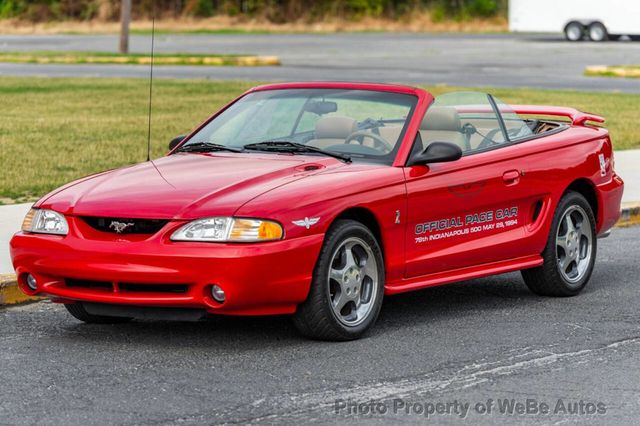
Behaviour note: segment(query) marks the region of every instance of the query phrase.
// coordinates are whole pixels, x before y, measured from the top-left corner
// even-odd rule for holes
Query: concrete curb
[[[51,55],[25,54],[18,54],[10,52],[0,53],[0,61],[10,63],[66,64],[125,64],[142,65],[150,63],[150,57],[135,57],[123,55],[119,56],[105,56],[88,54],[76,56],[63,52]],[[280,66],[281,62],[278,56],[259,56],[255,55],[235,56],[231,55],[223,56],[204,56],[200,55],[188,56],[167,56],[161,55],[154,58],[154,65],[195,66]]]
[[[15,274],[4,274],[0,276],[0,306],[10,305],[41,300],[44,298],[25,295],[18,287]]]
[[[41,300],[44,298],[25,295],[18,287],[15,274],[5,274],[0,276],[0,306],[31,302]],[[624,203],[621,208],[621,217],[614,227],[625,227],[640,224],[640,202],[635,203]]]
[[[618,66],[594,65],[585,67],[584,76],[590,76],[630,78],[640,78],[640,69],[636,66],[626,66],[622,65]]]
[[[631,203],[623,203],[621,207],[621,216],[619,220],[616,224],[616,227],[624,227],[633,225],[640,224],[640,202],[633,202]]]

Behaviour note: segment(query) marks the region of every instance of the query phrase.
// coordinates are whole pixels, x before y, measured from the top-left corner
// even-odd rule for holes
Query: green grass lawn
[[[0,121],[0,202],[9,203],[34,199],[70,180],[99,171],[143,161],[146,157],[147,110],[148,85],[144,79],[39,78],[1,77],[0,82],[0,97],[3,103],[3,115]],[[256,83],[250,82],[227,82],[200,80],[177,80],[157,79],[154,83],[152,138],[152,157],[158,157],[166,153],[169,140],[177,135],[186,133],[217,109]],[[475,89],[489,91],[506,102],[570,106],[606,116],[616,149],[640,148],[640,138],[635,127],[640,108],[640,95],[613,93],[590,93],[566,91],[544,91],[528,89]],[[438,86],[430,88],[435,95],[460,88]]]

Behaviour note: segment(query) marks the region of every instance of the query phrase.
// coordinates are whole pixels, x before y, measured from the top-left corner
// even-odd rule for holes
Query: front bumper
[[[57,302],[68,303],[79,301],[140,306],[203,308],[212,313],[252,315],[292,313],[307,296],[314,266],[322,245],[323,235],[319,234],[274,242],[249,244],[190,243],[169,241],[159,236],[143,240],[114,239],[96,240],[83,239],[72,231],[68,236],[40,235],[20,232],[10,241],[10,252],[21,290],[28,295],[45,295]],[[226,295],[225,303],[218,303],[211,297],[210,289],[213,284],[221,285]],[[32,274],[37,280],[38,288],[35,292],[26,285],[26,274]],[[98,281],[102,286],[88,285]],[[78,287],[77,282],[90,284]],[[177,286],[185,291],[175,292]]]

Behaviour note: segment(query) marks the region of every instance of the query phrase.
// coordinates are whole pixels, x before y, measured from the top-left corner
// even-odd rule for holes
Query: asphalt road
[[[287,317],[263,318],[218,318],[198,323],[138,322],[115,326],[81,324],[68,315],[63,307],[46,302],[0,310],[0,424],[187,424],[238,423],[300,424],[307,421],[348,423],[425,422],[420,407],[433,402],[471,404],[465,418],[466,424],[555,424],[591,421],[596,424],[636,424],[640,409],[640,307],[638,248],[640,227],[614,230],[610,238],[600,241],[597,266],[589,286],[580,296],[572,298],[540,298],[529,293],[518,274],[510,274],[387,298],[377,325],[369,336],[356,342],[336,343],[308,341],[298,336]],[[553,413],[560,399],[565,409],[583,401],[583,414],[502,414],[495,403],[491,414],[477,414],[476,404],[504,398],[548,404]],[[374,399],[386,405],[386,414],[349,415],[344,409],[335,414],[336,399],[367,403]],[[462,414],[433,414],[430,419],[441,423],[462,423]],[[393,413],[394,399],[403,399],[410,412]],[[600,403],[604,414],[584,414]]]
[[[159,66],[155,73],[157,77],[270,80],[349,80],[452,85],[551,88],[640,92],[640,83],[633,79],[596,78],[582,76],[585,66],[603,64],[640,64],[640,42],[569,43],[556,36],[497,34],[492,35],[454,34],[341,33],[329,34],[157,35],[156,52],[241,53],[279,56],[283,64],[278,67],[211,67]],[[113,51],[117,48],[117,36],[58,35],[54,36],[0,36],[0,51],[58,50]],[[148,67],[128,65],[68,65],[0,64],[0,75],[90,76],[113,77],[148,77]],[[132,36],[131,44],[133,52],[149,52],[150,36]]]

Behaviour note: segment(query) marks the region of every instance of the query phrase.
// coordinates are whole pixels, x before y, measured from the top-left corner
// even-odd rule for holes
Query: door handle
[[[503,175],[503,180],[506,185],[513,185],[518,183],[521,175],[519,171],[517,170],[512,170],[505,172]]]

